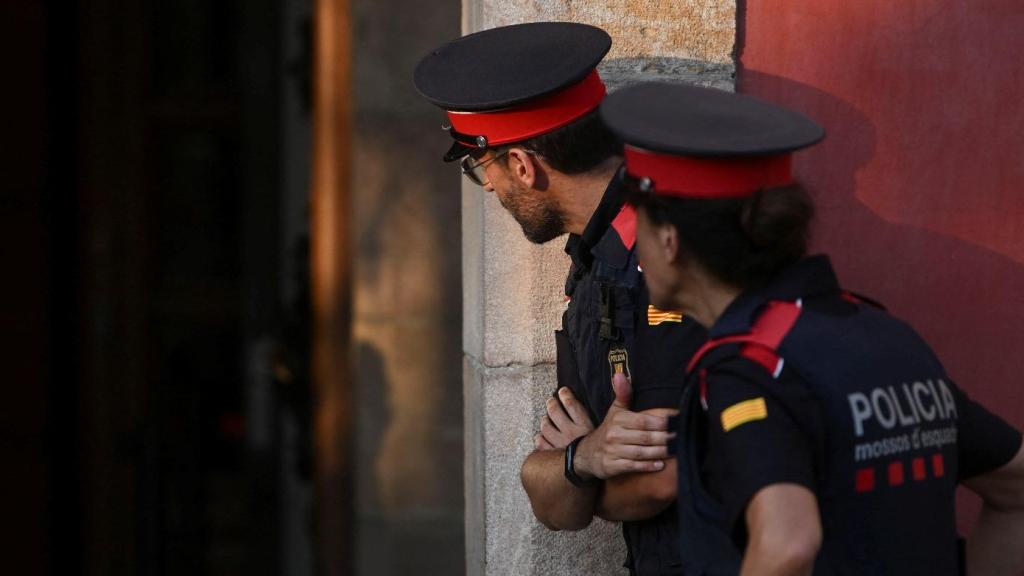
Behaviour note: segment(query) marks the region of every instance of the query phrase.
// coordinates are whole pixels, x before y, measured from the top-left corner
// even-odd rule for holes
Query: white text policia
[[[868,393],[857,392],[847,395],[857,437],[863,436],[865,423],[873,420],[886,430],[890,430],[898,425],[902,427],[940,420],[946,420],[957,417],[956,405],[949,387],[942,379],[935,381],[929,380],[903,384],[898,387],[891,386],[874,388]]]

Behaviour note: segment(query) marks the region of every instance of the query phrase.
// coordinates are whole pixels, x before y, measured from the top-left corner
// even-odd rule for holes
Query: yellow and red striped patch
[[[767,418],[767,410],[765,401],[763,397],[753,399],[737,403],[724,410],[721,415],[721,420],[724,432],[728,432],[737,427],[747,423]]]
[[[649,304],[647,314],[649,326],[656,326],[666,322],[682,323],[683,315],[677,312],[663,311]]]

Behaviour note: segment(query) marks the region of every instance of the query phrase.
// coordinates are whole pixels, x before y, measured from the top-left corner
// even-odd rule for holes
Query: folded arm
[[[570,483],[564,476],[565,449],[553,450],[537,450],[529,455],[522,466],[521,481],[527,493],[535,517],[548,528],[554,530],[578,530],[587,527],[593,518],[596,499],[599,491],[599,482],[587,487],[577,487]]]
[[[635,506],[643,495],[634,493],[638,487],[637,480],[620,484],[618,478],[624,475],[641,476],[664,470],[667,453],[667,416],[635,413],[627,409],[630,391],[628,381],[621,376],[612,382],[616,392],[616,399],[599,428],[593,429],[584,409],[566,388],[559,391],[560,402],[549,399],[547,406],[547,415],[542,419],[540,432],[535,438],[535,451],[527,457],[522,466],[521,479],[535,516],[546,526],[555,530],[577,530],[587,527],[595,514],[602,489],[611,486],[611,509],[617,514],[636,513]],[[574,462],[577,476],[594,481],[590,486],[576,487],[565,478],[565,446],[579,436],[586,436],[578,445]]]
[[[638,521],[656,516],[675,502],[677,490],[677,470],[675,458],[665,458],[664,468],[658,471],[624,474],[606,480],[599,497],[595,512],[597,516],[610,521]],[[678,410],[659,408],[644,411],[640,413],[664,417],[670,417],[678,413]],[[666,442],[671,436],[667,434],[657,436],[652,432],[648,437],[641,439],[651,443]]]

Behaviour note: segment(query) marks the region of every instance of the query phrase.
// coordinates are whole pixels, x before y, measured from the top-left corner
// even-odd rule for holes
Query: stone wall
[[[451,140],[439,127],[444,114],[418,96],[412,84],[412,68],[431,48],[458,36],[458,1],[406,2],[399,0],[358,0],[352,2],[354,123],[352,170],[353,236],[355,244],[353,290],[353,339],[355,439],[355,574],[362,576],[394,576],[412,574],[458,575],[464,570],[463,550],[462,421],[460,331],[461,322],[458,171],[440,161]]]
[[[598,520],[582,533],[551,533],[534,519],[518,477],[521,463],[532,447],[532,439],[543,411],[543,401],[555,387],[553,330],[558,326],[564,303],[564,282],[569,263],[561,238],[541,247],[530,244],[493,196],[482,193],[481,189],[464,182],[462,201],[463,267],[466,536],[468,574],[493,575],[600,575],[623,574],[624,547],[618,526]],[[554,20],[583,22],[600,26],[610,32],[615,44],[600,70],[610,89],[642,80],[679,81],[732,89],[736,10],[733,0],[614,0],[587,2],[566,0],[530,1],[463,0],[463,33],[468,33],[513,23]]]

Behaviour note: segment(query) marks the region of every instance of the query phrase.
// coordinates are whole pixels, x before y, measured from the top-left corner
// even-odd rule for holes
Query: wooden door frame
[[[351,340],[352,248],[350,197],[351,105],[351,33],[349,0],[316,0],[314,10],[314,83],[311,212],[311,277],[313,305],[312,369],[314,392],[314,426],[316,549],[318,575],[341,576],[353,573],[352,493],[353,444],[350,440],[352,429],[350,344]]]

